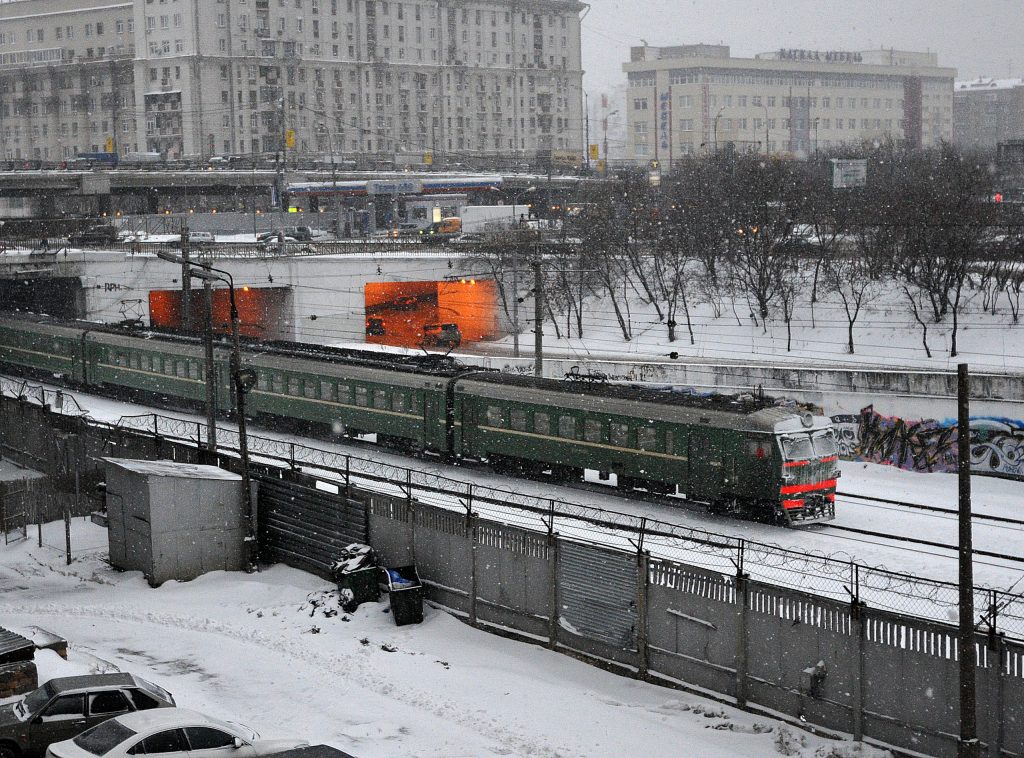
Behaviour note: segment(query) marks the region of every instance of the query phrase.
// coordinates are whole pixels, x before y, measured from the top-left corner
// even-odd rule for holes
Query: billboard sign
[[[832,159],[833,169],[833,188],[840,189],[866,186],[867,180],[867,160],[850,160]]]

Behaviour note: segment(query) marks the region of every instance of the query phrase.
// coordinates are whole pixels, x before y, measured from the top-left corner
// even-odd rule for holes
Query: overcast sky
[[[628,59],[630,46],[643,44],[641,38],[653,46],[701,43],[730,44],[734,56],[747,57],[782,47],[821,50],[862,50],[880,47],[938,52],[940,65],[958,68],[958,78],[1024,76],[1024,2],[1017,0],[756,0],[590,0],[591,9],[583,21],[584,89],[593,97],[625,82],[620,66]]]

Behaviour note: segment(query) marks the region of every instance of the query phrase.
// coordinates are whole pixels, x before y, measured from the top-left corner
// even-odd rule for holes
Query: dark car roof
[[[117,673],[84,675],[51,679],[44,686],[53,694],[90,688],[110,686],[127,686],[136,684],[135,678],[130,673]]]

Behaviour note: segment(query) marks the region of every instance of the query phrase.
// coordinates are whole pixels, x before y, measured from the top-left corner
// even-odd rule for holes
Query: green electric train
[[[376,435],[378,444],[411,452],[486,463],[499,471],[566,481],[580,480],[588,469],[623,490],[644,490],[708,504],[713,511],[793,524],[832,519],[839,468],[836,440],[830,419],[777,406],[754,397],[701,396],[624,385],[539,379],[484,370],[437,356],[399,356],[294,343],[247,342],[243,347],[243,364],[257,377],[247,397],[247,416],[297,421],[348,436]],[[206,367],[202,342],[192,337],[22,315],[0,315],[0,370],[139,400],[200,408],[205,402]],[[229,347],[221,342],[215,349],[214,368],[219,409],[234,408]]]

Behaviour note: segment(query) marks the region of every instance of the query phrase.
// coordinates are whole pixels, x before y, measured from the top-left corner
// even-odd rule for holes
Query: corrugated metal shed
[[[33,660],[34,656],[35,646],[31,640],[10,630],[0,627],[0,665],[5,664]]]

